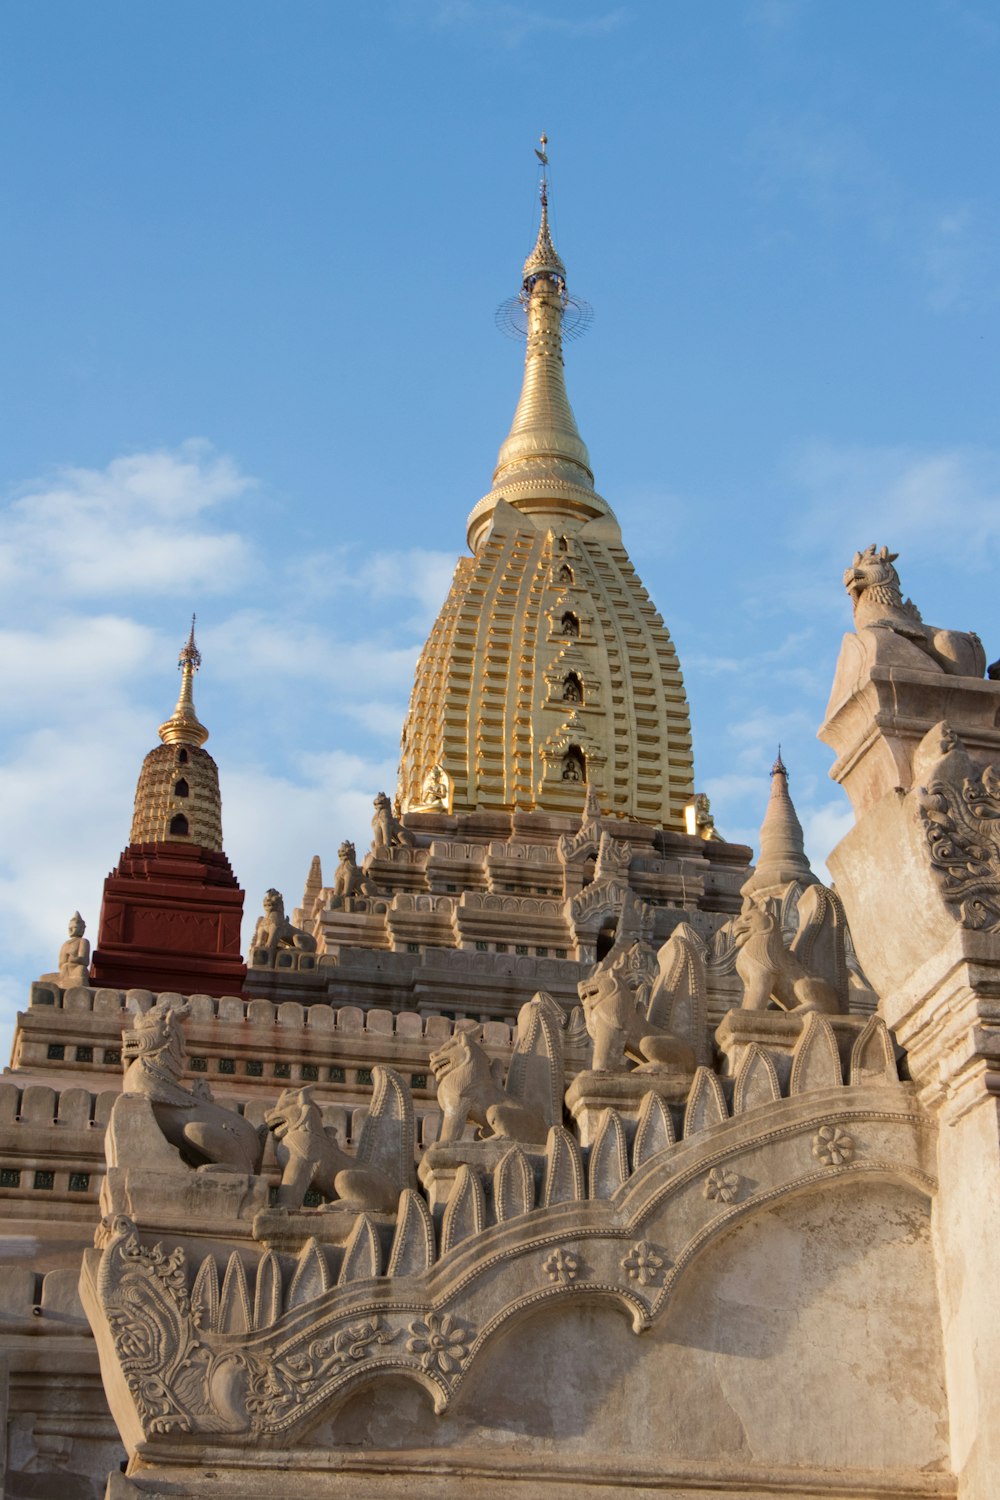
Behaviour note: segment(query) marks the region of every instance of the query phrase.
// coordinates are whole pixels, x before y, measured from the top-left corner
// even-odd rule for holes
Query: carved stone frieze
[[[810,1090],[702,1127],[676,1142],[668,1122],[649,1146],[648,1119],[630,1151],[620,1123],[608,1117],[603,1140],[618,1169],[591,1167],[592,1195],[584,1198],[581,1166],[567,1172],[568,1157],[579,1150],[561,1125],[551,1131],[546,1188],[535,1207],[520,1201],[514,1217],[488,1218],[481,1180],[473,1167],[460,1168],[439,1230],[412,1190],[386,1260],[374,1225],[362,1214],[346,1247],[308,1243],[290,1275],[286,1255],[233,1253],[222,1279],[210,1255],[193,1265],[184,1247],[146,1243],[130,1219],[119,1218],[107,1226],[105,1250],[87,1252],[80,1291],[100,1348],[108,1395],[126,1446],[196,1440],[206,1448],[250,1440],[304,1442],[317,1413],[338,1403],[351,1387],[387,1375],[410,1377],[429,1391],[437,1411],[446,1409],[475,1360],[487,1358],[494,1333],[522,1310],[549,1300],[602,1297],[620,1304],[637,1333],[661,1315],[689,1264],[735,1220],[835,1175],[872,1174],[933,1191],[934,1130],[904,1085],[880,1084]],[[861,1133],[867,1145],[862,1159],[847,1148]]]

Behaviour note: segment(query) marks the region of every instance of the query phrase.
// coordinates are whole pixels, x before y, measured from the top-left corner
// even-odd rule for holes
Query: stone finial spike
[[[806,885],[815,883],[816,879],[805,852],[803,831],[788,790],[788,772],[782,760],[780,748],[771,772],[770,798],[760,830],[760,854],[755,870],[741,889],[744,893],[782,890],[794,881]]]
[[[199,722],[195,709],[193,697],[193,680],[195,672],[200,669],[202,659],[195,640],[195,617],[193,614],[189,636],[179,654],[179,668],[182,674],[181,688],[177,703],[172,715],[159,729],[158,733],[163,743],[203,746],[209,736],[209,731]]]

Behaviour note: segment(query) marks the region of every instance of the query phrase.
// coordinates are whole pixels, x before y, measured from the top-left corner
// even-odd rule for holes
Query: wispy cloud
[[[973,203],[963,202],[933,213],[918,240],[918,261],[925,281],[927,300],[933,310],[940,313],[994,307],[1000,299],[1000,268],[993,231],[985,228],[981,221],[981,214]]]
[[[814,441],[793,451],[786,464],[787,480],[797,496],[791,535],[794,545],[828,553],[833,548],[863,546],[874,540],[898,547],[905,537],[908,548],[939,547],[945,530],[951,564],[961,555],[965,567],[980,572],[995,565],[1000,541],[1000,452],[987,448],[959,447],[935,450],[906,446],[841,445]]]
[[[749,24],[769,32],[783,32],[793,27],[801,18],[807,7],[807,0],[750,0],[746,7],[745,16]]]
[[[568,39],[594,39],[606,36],[624,23],[628,13],[624,6],[601,10],[588,14],[561,14],[554,5],[525,6],[496,0],[436,0],[429,12],[430,21],[437,29],[457,31],[485,30],[506,46],[513,48],[542,33]]]

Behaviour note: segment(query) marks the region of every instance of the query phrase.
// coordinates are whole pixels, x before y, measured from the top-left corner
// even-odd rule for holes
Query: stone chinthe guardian
[[[0,1326],[7,1404],[4,1493],[19,1500],[387,1500],[740,1496],[747,1500],[993,1500],[1000,1452],[992,1401],[1000,1374],[1000,1312],[993,1292],[1000,1231],[1000,691],[974,634],[923,625],[884,546],[857,552],[845,576],[856,628],[844,638],[822,730],[857,821],[830,858],[835,892],[812,872],[779,754],[756,862],[720,834],[693,776],[689,713],[673,642],[631,564],[566,398],[562,345],[568,274],[549,233],[546,141],[542,141],[541,225],[520,286],[527,336],[523,389],[487,495],[471,509],[464,556],[416,668],[395,798],[377,792],[368,852],[343,839],[332,885],[313,857],[299,908],[269,889],[243,965],[238,937],[244,896],[224,854],[218,772],[194,708],[195,630],[181,652],[182,694],[140,773],[129,845],[108,877],[93,960],[77,913],[55,968],[32,986],[0,1092],[0,1192],[9,1229]]]

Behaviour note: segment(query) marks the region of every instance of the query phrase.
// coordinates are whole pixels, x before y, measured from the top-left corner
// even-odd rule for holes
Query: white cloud
[[[830,551],[835,545],[840,555],[877,540],[899,550],[905,537],[907,548],[930,545],[938,553],[945,533],[951,567],[960,555],[964,566],[980,571],[992,565],[1000,539],[1000,453],[989,449],[966,447],[925,451],[913,446],[865,446],[812,442],[797,449],[787,462],[789,480],[799,494],[798,521],[792,528],[793,543]]]
[[[799,811],[805,837],[805,848],[813,869],[824,879],[829,880],[826,862],[832,850],[854,825],[853,813],[845,796],[835,802],[829,802],[817,807]]]
[[[45,602],[116,595],[180,594],[186,598],[225,591],[246,582],[251,570],[251,548],[240,532],[213,529],[209,511],[244,494],[254,485],[229,458],[215,453],[204,441],[192,440],[175,452],[138,453],[114,460],[103,470],[63,468],[48,481],[21,491],[8,506],[4,540],[0,546],[0,580],[14,596],[29,603],[41,588]]]

